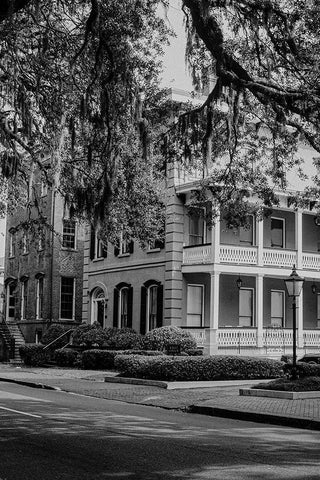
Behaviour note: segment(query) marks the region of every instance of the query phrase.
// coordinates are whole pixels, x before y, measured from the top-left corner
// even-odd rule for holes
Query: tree
[[[213,85],[206,101],[201,107],[183,117],[179,124],[179,135],[183,143],[182,156],[192,155],[194,160],[199,152],[209,161],[213,161],[212,179],[205,183],[204,188],[209,189],[218,203],[225,206],[233,218],[237,217],[241,223],[251,207],[245,201],[252,192],[261,198],[265,208],[260,208],[260,212],[265,213],[278,201],[273,189],[286,187],[286,170],[294,166],[299,171],[300,160],[297,155],[299,142],[306,141],[320,153],[319,67],[320,53],[320,18],[318,2],[312,0],[304,2],[296,0],[183,0],[182,4],[186,17],[188,36],[187,52],[195,83],[200,88],[213,77]],[[193,207],[203,205],[208,198],[199,192]],[[308,189],[314,198],[320,198],[317,189]],[[225,102],[225,112],[221,111],[221,101]],[[219,167],[216,158],[225,159]],[[190,141],[190,128],[195,139]]]
[[[158,85],[162,47],[167,40],[169,31],[157,14],[157,1],[118,2],[114,0],[103,1],[63,0],[26,1],[4,2],[0,10],[1,29],[0,36],[0,49],[2,60],[0,68],[0,145],[1,185],[4,191],[9,190],[9,204],[14,205],[15,198],[20,205],[24,202],[31,212],[36,204],[41,216],[34,181],[35,172],[40,170],[42,178],[59,191],[64,196],[72,214],[85,218],[95,224],[107,221],[113,225],[115,233],[128,224],[128,206],[124,207],[124,198],[132,200],[142,193],[142,188],[153,191],[152,205],[140,201],[140,208],[136,208],[135,228],[131,228],[132,235],[140,235],[144,243],[147,235],[156,231],[163,222],[163,211],[159,194],[159,173],[155,166],[157,162],[149,138],[159,126],[152,106],[153,98],[162,98]],[[151,220],[142,232],[146,218]],[[155,219],[149,214],[152,207]],[[120,209],[122,216],[116,220]]]

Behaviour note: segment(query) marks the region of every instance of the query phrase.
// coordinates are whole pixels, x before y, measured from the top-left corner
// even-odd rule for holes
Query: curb
[[[0,382],[14,383],[15,384],[26,386],[33,388],[37,388],[41,389],[57,391],[62,391],[62,389],[61,388],[48,385],[40,383],[31,382],[27,381],[13,379],[7,378],[0,378]]]
[[[280,415],[245,411],[235,410],[209,406],[199,405],[193,405],[189,407],[188,413],[193,413],[210,416],[214,416],[239,420],[250,421],[258,423],[266,423],[297,428],[316,430],[320,430],[320,421],[296,417],[285,417]]]

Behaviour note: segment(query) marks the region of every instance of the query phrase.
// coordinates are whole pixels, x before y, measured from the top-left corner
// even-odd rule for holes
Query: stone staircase
[[[10,362],[19,364],[23,362],[22,361],[19,351],[20,346],[25,344],[25,340],[21,331],[17,323],[11,323],[7,322],[6,324],[10,333],[10,335],[14,338],[15,342],[14,351],[14,357],[10,359]]]

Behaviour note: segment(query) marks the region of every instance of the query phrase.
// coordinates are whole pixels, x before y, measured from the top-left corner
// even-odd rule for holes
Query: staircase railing
[[[4,335],[4,339],[8,350],[9,358],[9,359],[13,359],[15,356],[15,339],[10,330],[4,319],[1,323],[2,330]]]
[[[44,347],[43,350],[45,350],[52,346],[53,345],[57,342],[62,338],[68,334],[70,334],[74,329],[75,328],[71,328],[59,336]],[[65,348],[69,343],[69,339],[68,342],[61,348]]]

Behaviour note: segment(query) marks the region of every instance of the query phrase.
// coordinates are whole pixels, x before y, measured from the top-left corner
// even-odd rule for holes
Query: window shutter
[[[129,244],[129,252],[131,255],[134,251],[134,242],[132,239]]]
[[[140,322],[140,332],[141,334],[145,334],[146,332],[146,313],[147,293],[147,288],[144,286],[142,286],[141,289],[141,304],[140,309],[141,307]]]
[[[90,259],[92,260],[94,259],[95,247],[95,232],[94,228],[91,228],[90,241]]]
[[[157,291],[157,328],[161,327],[163,323],[163,286],[161,285],[159,285]]]
[[[132,320],[133,302],[133,287],[129,287],[128,290],[128,317],[127,326],[130,328],[132,328]]]
[[[114,290],[114,296],[113,315],[113,327],[117,328],[118,326],[118,320],[119,302],[119,291],[116,287]]]
[[[115,246],[114,244],[114,255],[117,256],[119,255],[120,251],[119,245],[118,242]]]

